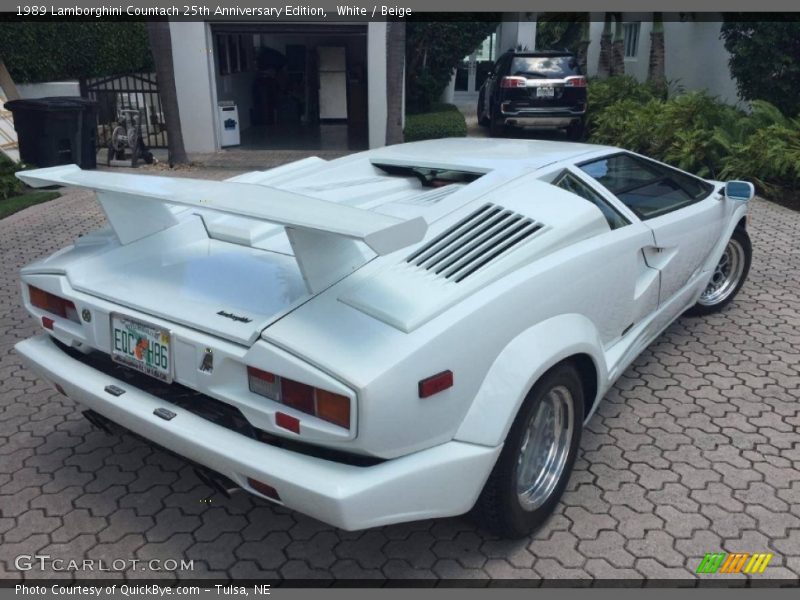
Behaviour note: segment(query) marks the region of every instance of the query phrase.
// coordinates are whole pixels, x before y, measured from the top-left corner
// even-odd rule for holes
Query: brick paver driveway
[[[705,552],[771,552],[775,555],[762,577],[797,580],[800,573],[800,375],[800,297],[800,215],[762,200],[753,202],[750,226],[756,249],[750,279],[729,311],[710,318],[683,318],[669,328],[620,379],[586,429],[576,470],[557,513],[533,538],[516,541],[494,540],[465,518],[426,521],[349,533],[243,494],[202,502],[210,494],[186,463],[128,434],[109,436],[92,428],[72,403],[22,367],[11,347],[38,330],[19,305],[17,270],[21,265],[57,249],[103,221],[100,212],[87,194],[70,190],[60,199],[0,221],[0,507],[0,578],[20,577],[13,564],[16,555],[41,553],[66,559],[194,559],[194,572],[178,572],[179,578],[214,576],[283,578],[421,578],[632,579],[695,579],[694,571]]]

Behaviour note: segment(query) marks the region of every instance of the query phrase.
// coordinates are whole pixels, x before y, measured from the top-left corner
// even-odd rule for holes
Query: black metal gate
[[[82,92],[84,96],[96,101],[98,105],[98,122],[97,143],[99,148],[108,145],[113,128],[125,116],[122,111],[137,110],[141,116],[142,135],[146,146],[150,148],[167,148],[167,135],[162,106],[155,74],[139,73],[88,79]]]

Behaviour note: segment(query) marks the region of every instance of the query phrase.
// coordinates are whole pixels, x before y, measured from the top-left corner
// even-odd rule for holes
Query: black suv
[[[503,135],[507,126],[530,127],[541,129],[565,129],[570,139],[577,140],[583,136],[587,103],[587,82],[585,76],[581,73],[575,56],[568,52],[546,51],[509,51],[501,56],[494,65],[492,72],[480,89],[477,109],[478,119],[481,125],[488,126],[493,137]]]

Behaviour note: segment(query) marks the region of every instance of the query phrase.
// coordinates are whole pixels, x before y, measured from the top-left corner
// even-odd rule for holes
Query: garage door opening
[[[368,148],[367,64],[366,26],[321,25],[317,26],[254,26],[214,25],[212,29],[215,60],[215,80],[218,101],[234,102],[238,109],[241,142],[240,149],[296,149],[359,150]]]

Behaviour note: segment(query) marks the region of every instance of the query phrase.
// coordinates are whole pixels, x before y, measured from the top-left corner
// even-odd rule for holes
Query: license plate
[[[536,87],[536,96],[540,98],[550,98],[554,97],[554,87],[549,86]]]
[[[114,361],[139,371],[164,382],[171,383],[172,379],[172,370],[170,346],[170,334],[168,330],[124,316],[111,314],[111,357]]]

